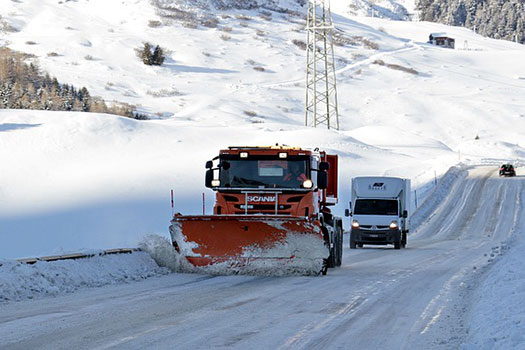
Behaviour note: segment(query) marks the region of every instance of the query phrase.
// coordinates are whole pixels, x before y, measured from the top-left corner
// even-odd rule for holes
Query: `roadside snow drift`
[[[15,301],[72,292],[81,288],[98,287],[111,284],[129,283],[168,273],[167,269],[159,267],[146,252],[135,252],[130,254],[98,256],[84,259],[49,262],[40,261],[31,265],[8,260],[0,260],[0,302]]]

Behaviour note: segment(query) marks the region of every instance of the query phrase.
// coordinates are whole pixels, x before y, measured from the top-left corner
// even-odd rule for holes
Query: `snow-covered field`
[[[305,53],[292,40],[306,40],[300,17],[271,11],[271,21],[258,10],[219,10],[217,28],[183,26],[180,20],[159,16],[149,1],[126,0],[109,3],[101,0],[57,1],[41,0],[37,8],[30,2],[2,1],[0,15],[19,31],[0,34],[0,44],[36,55],[42,68],[63,82],[87,87],[93,95],[134,104],[154,118],[146,122],[107,115],[10,110],[0,110],[0,155],[3,165],[0,175],[0,281],[6,296],[26,287],[13,276],[52,274],[58,265],[72,275],[107,262],[117,270],[120,263],[131,268],[113,277],[121,282],[164,273],[143,255],[134,254],[115,265],[101,257],[99,262],[70,262],[17,266],[11,259],[121,247],[136,247],[149,233],[167,237],[171,211],[168,191],[175,189],[175,210],[187,214],[201,212],[203,191],[208,214],[213,204],[213,193],[204,189],[204,163],[228,145],[287,144],[336,152],[340,158],[340,203],[334,212],[341,217],[349,198],[350,178],[357,175],[386,175],[410,177],[420,205],[451,166],[481,164],[495,167],[506,161],[523,166],[525,122],[525,49],[522,45],[480,37],[467,29],[422,22],[406,22],[348,15],[351,1],[333,1],[335,26],[356,45],[336,46],[337,72],[341,129],[337,131],[303,127]],[[525,342],[520,335],[525,321],[516,303],[524,278],[517,267],[523,259],[519,249],[525,243],[518,231],[504,256],[487,273],[486,280],[474,294],[470,338],[466,343],[475,348],[510,348]],[[70,276],[52,287],[40,282],[41,294],[54,294],[86,286],[111,283],[112,267],[107,274],[85,282]],[[147,41],[170,50],[164,66],[148,67],[139,62],[134,50]],[[442,49],[425,44],[430,32],[447,32],[456,39],[456,50]],[[434,204],[427,206],[430,215],[447,193],[434,193]],[[295,1],[281,0],[278,5],[303,11]],[[19,292],[19,300],[34,294]],[[493,201],[492,197],[481,197],[480,201]],[[417,75],[402,70],[411,67]]]

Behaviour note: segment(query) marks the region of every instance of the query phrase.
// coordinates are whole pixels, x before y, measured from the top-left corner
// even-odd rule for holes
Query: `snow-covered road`
[[[428,201],[422,204],[413,219],[418,228],[410,235],[406,249],[395,250],[390,247],[367,247],[351,251],[346,240],[343,265],[322,277],[273,277],[172,274],[130,284],[82,290],[76,293],[55,297],[0,305],[0,348],[18,349],[39,348],[45,349],[76,348],[102,349],[111,348],[142,349],[256,348],[325,349],[402,349],[444,349],[457,348],[467,340],[470,298],[505,241],[523,231],[525,214],[521,196],[525,187],[525,177],[498,178],[497,167],[478,167],[465,170],[460,169],[448,177],[455,181],[442,181]]]

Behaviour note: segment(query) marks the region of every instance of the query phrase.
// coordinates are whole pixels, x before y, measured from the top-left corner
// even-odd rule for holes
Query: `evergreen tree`
[[[159,45],[156,45],[151,60],[151,64],[154,65],[161,65],[164,63],[165,57],[164,53],[162,49]]]

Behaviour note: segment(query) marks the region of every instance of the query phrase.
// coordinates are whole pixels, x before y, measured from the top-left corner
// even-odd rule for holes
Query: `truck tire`
[[[321,271],[321,273],[323,276],[327,274],[328,266],[328,264],[327,259],[323,259],[323,265]]]
[[[333,241],[330,241],[330,236],[328,231],[326,227],[322,227],[324,238],[325,236],[325,243],[329,250],[329,256],[326,260],[326,264],[327,268],[334,268],[336,265],[337,254],[336,247],[336,232],[334,232],[334,234]]]
[[[337,253],[336,266],[338,266],[338,267],[342,265],[343,247],[343,231],[341,226],[337,226],[336,229],[336,237],[337,237],[336,241]]]
[[[400,249],[401,247],[401,242],[402,241],[398,240],[394,242],[394,249]]]

